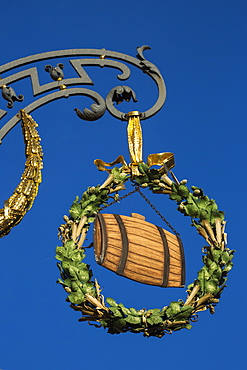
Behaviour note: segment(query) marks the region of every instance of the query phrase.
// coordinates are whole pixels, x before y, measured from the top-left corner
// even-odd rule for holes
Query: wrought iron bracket
[[[84,120],[93,121],[102,117],[107,109],[111,115],[120,120],[124,121],[128,121],[127,112],[119,111],[118,107],[121,102],[132,100],[137,103],[136,94],[131,87],[122,85],[113,87],[104,99],[98,92],[82,87],[74,87],[80,85],[95,85],[83,67],[90,66],[97,66],[101,68],[107,67],[116,69],[122,72],[116,76],[120,81],[124,81],[129,78],[131,73],[129,65],[136,67],[149,76],[155,83],[158,89],[158,97],[154,105],[146,111],[140,113],[140,119],[144,120],[149,118],[156,114],[162,107],[166,98],[166,89],[164,81],[160,72],[156,66],[144,58],[143,52],[151,48],[145,45],[137,48],[137,56],[133,57],[128,55],[117,52],[104,49],[74,49],[54,51],[37,54],[19,59],[0,66],[1,81],[0,82],[3,98],[9,102],[7,106],[9,109],[13,108],[15,102],[20,102],[25,101],[23,95],[16,95],[12,86],[7,86],[26,78],[30,79],[32,87],[32,94],[35,99],[38,95],[43,95],[34,101],[29,103],[25,106],[20,106],[20,109],[24,109],[26,113],[30,113],[40,107],[52,101],[62,98],[66,98],[76,95],[83,95],[91,98],[94,102],[89,109],[85,107],[82,111],[75,107],[75,111],[78,117]],[[40,84],[38,68],[35,66],[21,70],[19,68],[40,62],[60,58],[71,58],[69,62],[79,77],[67,78],[63,63],[58,63],[55,67],[50,64],[44,65],[44,70],[49,73],[53,81],[45,84]],[[20,120],[19,116],[15,115],[6,122],[0,129],[0,142],[7,134]],[[0,108],[0,120],[7,115],[9,115],[9,112]],[[53,93],[50,91],[59,89]]]

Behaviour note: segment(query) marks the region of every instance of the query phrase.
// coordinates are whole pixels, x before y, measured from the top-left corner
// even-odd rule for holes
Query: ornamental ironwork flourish
[[[128,122],[127,133],[131,163],[128,165],[123,156],[119,155],[114,161],[109,163],[97,158],[94,162],[99,170],[108,172],[108,177],[101,186],[90,187],[83,193],[82,198],[76,197],[69,211],[69,216],[64,216],[65,223],[59,227],[59,236],[63,245],[56,248],[56,257],[61,277],[57,282],[62,285],[68,296],[66,300],[71,303],[71,308],[82,313],[81,321],[96,322],[95,327],[103,326],[112,334],[130,332],[161,338],[165,334],[185,328],[190,329],[197,318],[197,313],[208,309],[212,314],[226,285],[227,276],[233,265],[232,260],[234,251],[227,248],[227,240],[225,230],[224,212],[220,211],[214,200],[205,195],[202,189],[195,186],[191,187],[191,191],[186,187],[187,180],[179,181],[171,170],[175,165],[173,153],[168,152],[149,154],[146,163],[142,160],[142,133],[140,121],[151,117],[161,109],[165,101],[166,95],[165,83],[157,67],[145,58],[143,52],[151,48],[145,45],[137,48],[137,58],[105,49],[75,49],[46,52],[19,59],[0,66],[0,87],[8,109],[18,106],[19,113],[14,115],[0,129],[0,142],[17,123],[22,120],[22,129],[24,138],[26,159],[24,171],[19,184],[10,198],[4,202],[4,206],[0,211],[0,237],[4,237],[20,222],[32,205],[37,194],[42,178],[41,173],[43,166],[43,153],[37,128],[37,124],[30,115],[32,111],[52,101],[77,95],[89,97],[94,101],[90,108],[75,108],[76,115],[83,120],[94,121],[103,116],[106,110],[117,119]],[[81,262],[85,257],[83,245],[91,223],[94,222],[99,211],[133,193],[133,191],[119,198],[119,192],[125,189],[124,183],[129,179],[141,195],[178,237],[178,233],[142,193],[139,188],[147,188],[157,194],[166,194],[177,203],[179,212],[192,218],[192,224],[207,243],[203,250],[203,261],[204,265],[198,273],[197,277],[187,288],[187,300],[174,301],[161,309],[141,310],[126,307],[111,298],[106,299],[109,306],[105,305],[98,279],[92,280],[92,272],[87,264]],[[129,85],[114,86],[104,98],[97,92],[80,85],[95,85],[83,67],[89,66],[108,67],[121,71],[116,77],[121,81],[128,80],[131,73],[129,65],[136,67],[155,81],[158,91],[158,98],[152,107],[146,111],[134,111],[123,112],[118,109],[119,104],[125,101],[138,102],[135,92]],[[163,271],[162,279],[158,284],[151,279],[145,281],[123,273],[127,261],[126,254],[115,271],[116,273],[147,284],[163,286],[180,286],[184,284],[184,269],[170,263],[170,254],[164,230],[158,227],[166,260]],[[36,101],[27,102],[18,85],[13,89],[12,84],[26,78],[31,81],[33,97],[40,96]],[[71,58],[69,62],[79,77],[68,77],[69,71],[62,62],[57,63],[57,58]],[[40,65],[21,70],[23,66],[44,61],[56,59],[55,64]],[[44,74],[49,72],[52,82],[40,84],[41,73],[40,66]],[[128,248],[129,242],[127,234],[122,226],[120,233],[125,245],[125,252]],[[5,110],[0,108],[0,120],[9,113]],[[147,275],[156,270],[153,263]],[[178,275],[182,278],[177,282],[174,275]],[[120,216],[114,215],[118,221],[120,225]],[[168,275],[173,275],[168,285]],[[108,203],[113,194],[114,202]],[[109,168],[118,164],[122,167]],[[156,165],[161,168],[149,168]],[[180,247],[183,267],[182,250]],[[23,101],[25,106],[19,106]],[[145,255],[146,260],[150,258]]]
[[[8,101],[7,108],[13,108],[14,104],[25,101],[24,96],[13,89],[12,84],[23,79],[29,78],[32,86],[32,93],[33,97],[42,96],[32,102],[19,108],[23,109],[28,114],[40,107],[48,103],[61,98],[67,98],[71,96],[80,95],[90,97],[94,102],[89,109],[85,108],[82,110],[75,108],[75,112],[79,118],[89,121],[94,121],[103,116],[106,110],[117,119],[124,121],[128,121],[127,112],[119,111],[118,106],[121,102],[133,100],[137,102],[136,94],[131,87],[122,85],[113,87],[104,99],[97,91],[87,88],[74,86],[87,85],[95,85],[83,67],[90,66],[97,66],[101,68],[107,67],[116,69],[122,72],[116,76],[120,81],[124,81],[129,78],[131,73],[129,65],[139,68],[144,73],[151,77],[156,84],[158,89],[158,97],[154,105],[146,111],[140,113],[140,119],[144,120],[149,118],[158,112],[162,107],[166,98],[166,89],[164,81],[160,72],[156,66],[144,57],[144,51],[151,48],[146,45],[137,48],[137,56],[134,57],[121,53],[104,49],[73,49],[54,51],[41,53],[19,59],[0,66],[0,73],[1,77],[0,86],[2,90],[2,97]],[[45,84],[40,84],[40,71],[36,65],[20,71],[21,67],[52,59],[66,58],[71,58],[69,62],[79,77],[68,78],[68,72],[64,67],[63,63],[59,63],[55,66],[48,64],[43,67],[45,71],[49,73],[53,81]],[[20,115],[14,115],[0,128],[0,142],[7,134],[20,120]],[[0,120],[8,114],[9,117],[9,112],[0,108]],[[50,92],[57,89],[59,91]],[[7,73],[11,71],[11,75]]]

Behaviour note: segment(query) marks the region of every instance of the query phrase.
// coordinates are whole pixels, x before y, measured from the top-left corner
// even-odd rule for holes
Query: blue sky
[[[173,170],[179,179],[188,179],[188,184],[202,187],[207,195],[216,200],[220,209],[226,212],[229,248],[237,250],[228,284],[216,309],[215,316],[203,311],[191,331],[185,330],[157,339],[132,334],[110,335],[106,331],[78,322],[79,315],[70,309],[65,292],[55,283],[59,275],[54,257],[58,241],[57,230],[76,195],[80,196],[86,188],[104,182],[105,174],[97,171],[92,161],[98,157],[111,162],[121,153],[128,159],[126,123],[116,120],[108,112],[99,120],[91,123],[82,121],[75,115],[74,108],[89,107],[92,103],[89,98],[75,97],[54,102],[33,112],[33,117],[38,123],[44,151],[43,181],[33,207],[20,224],[1,240],[0,368],[4,370],[78,370],[83,368],[120,369],[199,368],[245,369],[246,323],[244,312],[246,304],[245,263],[247,257],[245,244],[246,175],[245,171],[246,145],[246,2],[242,0],[194,1],[126,1],[122,3],[111,0],[105,3],[97,0],[87,3],[75,0],[54,3],[46,1],[14,1],[1,3],[1,65],[19,58],[47,51],[78,48],[103,48],[135,56],[137,46],[148,45],[153,48],[144,55],[159,68],[166,82],[167,100],[159,113],[143,123],[144,158],[151,153],[170,151],[175,154],[176,166]],[[161,308],[174,300],[186,298],[185,289],[165,289],[142,285],[120,277],[96,265],[93,259],[93,250],[89,251],[87,257],[106,297],[112,297],[130,307]],[[167,198],[147,193],[150,199],[180,233],[185,247],[187,272],[186,283],[192,282],[201,266],[201,249],[204,241],[190,226],[190,220],[177,212],[175,204]],[[18,184],[25,162],[23,139],[19,124],[4,139],[0,149],[0,163],[2,175],[0,209]],[[137,93],[138,103],[122,103],[126,111],[147,109],[154,102],[156,91],[154,83],[132,69],[134,74],[131,82]],[[136,194],[111,208],[112,212],[123,214],[134,212],[145,214],[148,221],[162,226],[156,215]],[[95,84],[92,88],[103,96],[118,83],[115,72],[87,67]],[[33,101],[29,84],[24,80],[15,84],[16,93],[25,95],[25,101]],[[25,104],[15,102],[15,106],[1,122],[1,127]],[[41,83],[50,83],[47,72],[41,72]],[[6,109],[6,101],[1,98],[0,109]],[[51,61],[39,63],[40,70]],[[86,243],[90,244],[92,237],[90,232]]]

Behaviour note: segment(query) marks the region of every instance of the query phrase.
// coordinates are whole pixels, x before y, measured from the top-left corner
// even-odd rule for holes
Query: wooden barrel
[[[172,233],[150,223],[145,221],[145,217],[134,213],[131,217],[113,214],[98,214],[94,226],[94,249],[96,262],[106,268],[113,271],[117,274],[144,284],[154,285],[164,287],[184,287],[185,281],[185,264],[183,246],[180,238]]]

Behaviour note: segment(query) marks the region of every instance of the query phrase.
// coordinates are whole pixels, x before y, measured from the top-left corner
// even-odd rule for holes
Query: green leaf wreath
[[[59,227],[59,236],[63,245],[56,248],[56,257],[61,277],[57,282],[63,286],[64,290],[68,293],[67,300],[73,309],[81,312],[82,316],[78,321],[88,321],[96,326],[107,328],[108,333],[115,334],[128,332],[141,333],[145,336],[155,336],[160,338],[166,334],[185,328],[190,330],[193,322],[197,320],[197,313],[208,309],[213,314],[222,292],[226,286],[227,276],[233,265],[232,260],[234,251],[227,248],[224,216],[224,212],[218,210],[216,202],[205,195],[202,189],[192,185],[191,192],[186,185],[186,180],[178,181],[174,175],[172,181],[163,168],[159,169],[150,169],[146,163],[139,163],[139,176],[131,179],[132,183],[136,186],[150,189],[154,193],[169,195],[170,199],[176,201],[180,212],[192,218],[192,224],[207,243],[203,248],[203,266],[198,273],[195,281],[187,286],[187,297],[185,301],[179,299],[160,309],[138,310],[134,308],[127,308],[121,303],[117,303],[113,298],[107,298],[105,304],[99,283],[93,276],[90,266],[83,262],[85,255],[83,245],[88,229],[102,207],[106,206],[113,197],[115,201],[119,198],[118,192],[125,189],[124,184],[130,177],[129,167],[125,165],[119,168],[115,167],[111,170],[107,179],[101,186],[89,187],[83,194],[80,200],[77,196],[69,211],[69,216],[64,216],[65,223]]]

